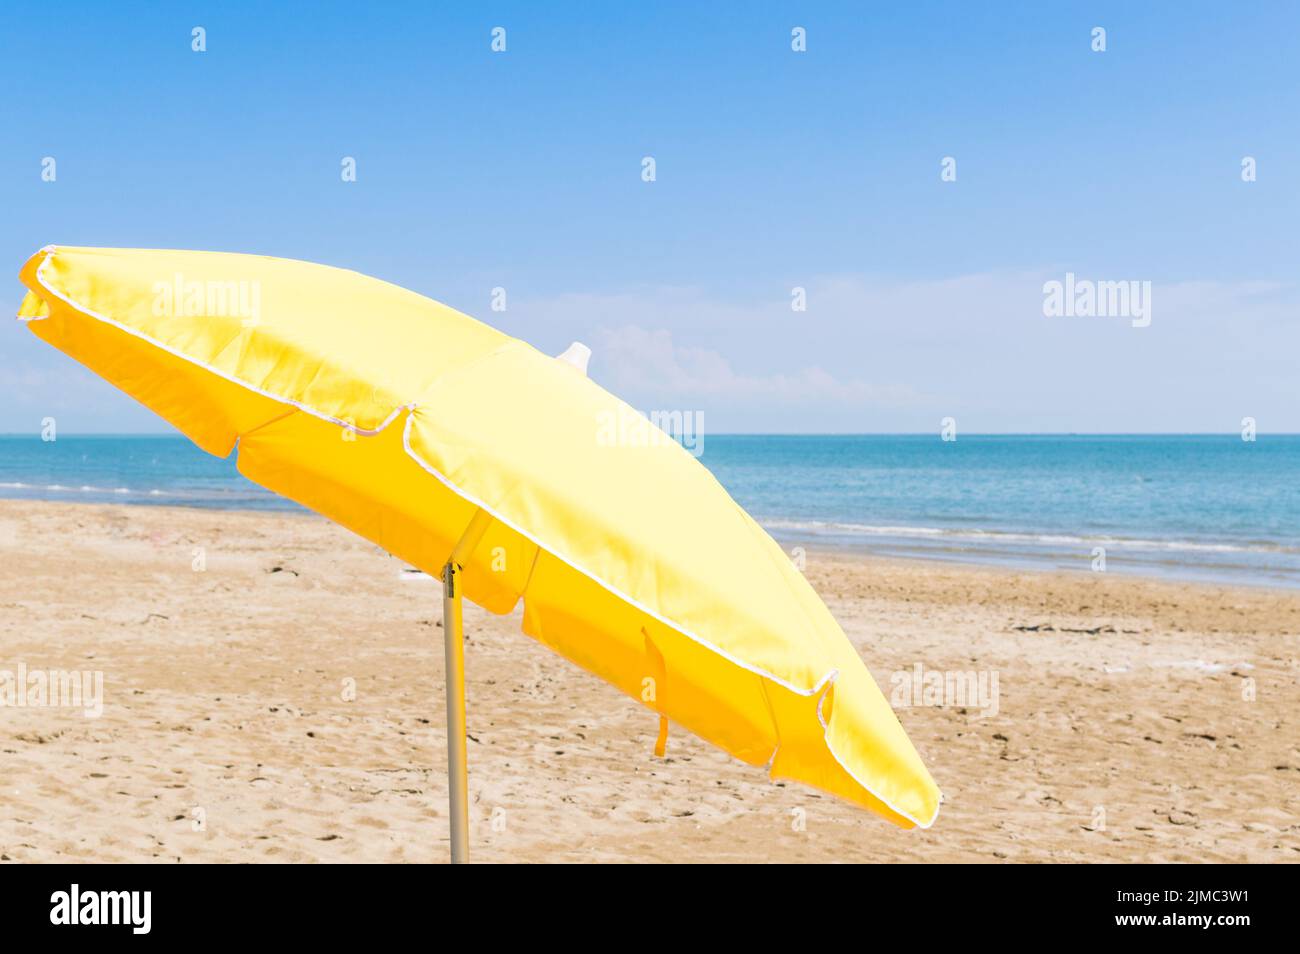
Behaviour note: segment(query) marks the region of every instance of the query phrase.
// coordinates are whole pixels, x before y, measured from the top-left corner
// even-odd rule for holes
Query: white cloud
[[[855,275],[824,276],[799,282],[764,281],[774,294],[761,300],[709,293],[693,288],[646,288],[606,295],[583,293],[520,303],[510,330],[532,340],[552,335],[557,351],[575,337],[593,345],[592,376],[638,407],[681,407],[687,400],[716,411],[714,430],[930,431],[944,415],[957,416],[967,431],[1188,431],[1229,429],[1244,413],[1268,417],[1275,429],[1300,430],[1300,407],[1293,399],[1293,356],[1300,344],[1300,288],[1275,282],[1163,281],[1145,275],[1096,273],[1084,267],[1055,265],[1031,270],[1001,271],[910,281]],[[1128,320],[1044,317],[1042,284],[1069,271],[1093,280],[1152,280],[1152,325],[1134,329]],[[792,312],[785,285],[807,287],[807,312]]]
[[[676,344],[671,331],[663,328],[649,330],[633,324],[597,330],[594,347],[599,359],[601,381],[616,393],[677,395],[687,399],[720,398],[732,402],[750,402],[760,406],[772,402],[810,404],[823,403],[897,406],[918,399],[915,390],[903,386],[875,385],[859,380],[841,380],[819,366],[809,366],[771,374],[748,374],[736,372],[729,359],[714,349]]]

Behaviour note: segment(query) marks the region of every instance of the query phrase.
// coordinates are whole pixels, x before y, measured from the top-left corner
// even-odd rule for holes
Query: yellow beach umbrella
[[[903,828],[933,823],[941,795],[874,681],[833,617],[785,554],[688,451],[585,376],[581,346],[558,360],[440,303],[354,272],[290,260],[238,254],[49,246],[27,261],[20,278],[30,291],[18,315],[34,333],[155,411],[205,450],[222,458],[238,447],[238,469],[251,480],[323,514],[444,581],[453,857],[463,859],[467,845],[461,610],[462,593],[494,613],[510,612],[522,597],[524,632],[650,707],[660,716],[661,751],[668,718],[752,765],[770,765],[771,776],[801,781],[875,811]]]

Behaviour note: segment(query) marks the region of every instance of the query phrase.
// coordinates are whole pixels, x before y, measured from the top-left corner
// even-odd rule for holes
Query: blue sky
[[[260,252],[354,267],[444,301],[555,353],[577,338],[594,347],[591,375],[639,408],[701,410],[711,432],[930,432],[951,415],[964,432],[1235,431],[1248,414],[1266,431],[1300,431],[1295,367],[1300,341],[1296,222],[1300,217],[1300,7],[1291,3],[724,4],[62,4],[55,15],[7,4],[0,13],[0,114],[9,142],[0,155],[0,257],[12,274],[42,244],[172,247]],[[51,414],[63,432],[166,430],[164,425],[13,323],[0,338],[0,432],[33,432]],[[1043,284],[1069,271],[1087,279],[1152,282],[1152,322],[1043,316]],[[22,292],[16,278],[0,288],[0,307],[15,311]],[[341,182],[341,157],[356,157],[358,181]],[[806,27],[808,52],[790,50],[792,27]],[[56,157],[58,181],[41,182],[42,157]],[[190,50],[193,26],[207,29],[207,53]],[[1241,181],[1242,157],[1256,157],[1258,181]],[[957,159],[957,181],[940,181],[942,157]],[[793,287],[807,288],[808,311],[790,310]],[[507,312],[489,310],[495,286],[507,289]],[[494,26],[506,28],[507,52],[490,51]],[[657,181],[641,181],[641,158],[656,158]],[[1090,49],[1093,27],[1107,29],[1105,53]]]

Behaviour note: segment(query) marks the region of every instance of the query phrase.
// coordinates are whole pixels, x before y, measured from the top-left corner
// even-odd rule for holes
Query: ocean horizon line
[[[1168,437],[1241,437],[1240,428],[1220,431],[982,431],[960,432],[953,441],[975,437],[1024,437],[1041,438],[1094,437],[1117,438]],[[809,438],[848,437],[905,437],[932,438],[939,435],[939,430],[929,431],[808,431],[804,432],[776,431],[729,431],[707,432],[708,436],[718,437]],[[58,435],[64,438],[123,438],[138,439],[161,438],[191,440],[180,432],[122,431],[102,431],[79,432],[69,431]],[[0,432],[0,438],[41,439],[40,428],[27,432]],[[1257,437],[1300,437],[1300,431],[1280,431],[1258,430]]]

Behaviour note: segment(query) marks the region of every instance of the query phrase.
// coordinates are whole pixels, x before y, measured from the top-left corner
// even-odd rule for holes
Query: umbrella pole
[[[445,671],[447,710],[447,748],[451,863],[456,864],[468,862],[468,798],[464,650],[461,581],[464,564],[477,546],[492,519],[484,510],[478,508],[443,569]]]
[[[447,748],[451,861],[455,865],[467,862],[468,846],[467,747],[466,738],[462,604],[459,575],[462,570],[450,559],[443,569],[444,605],[444,632],[447,715]]]

